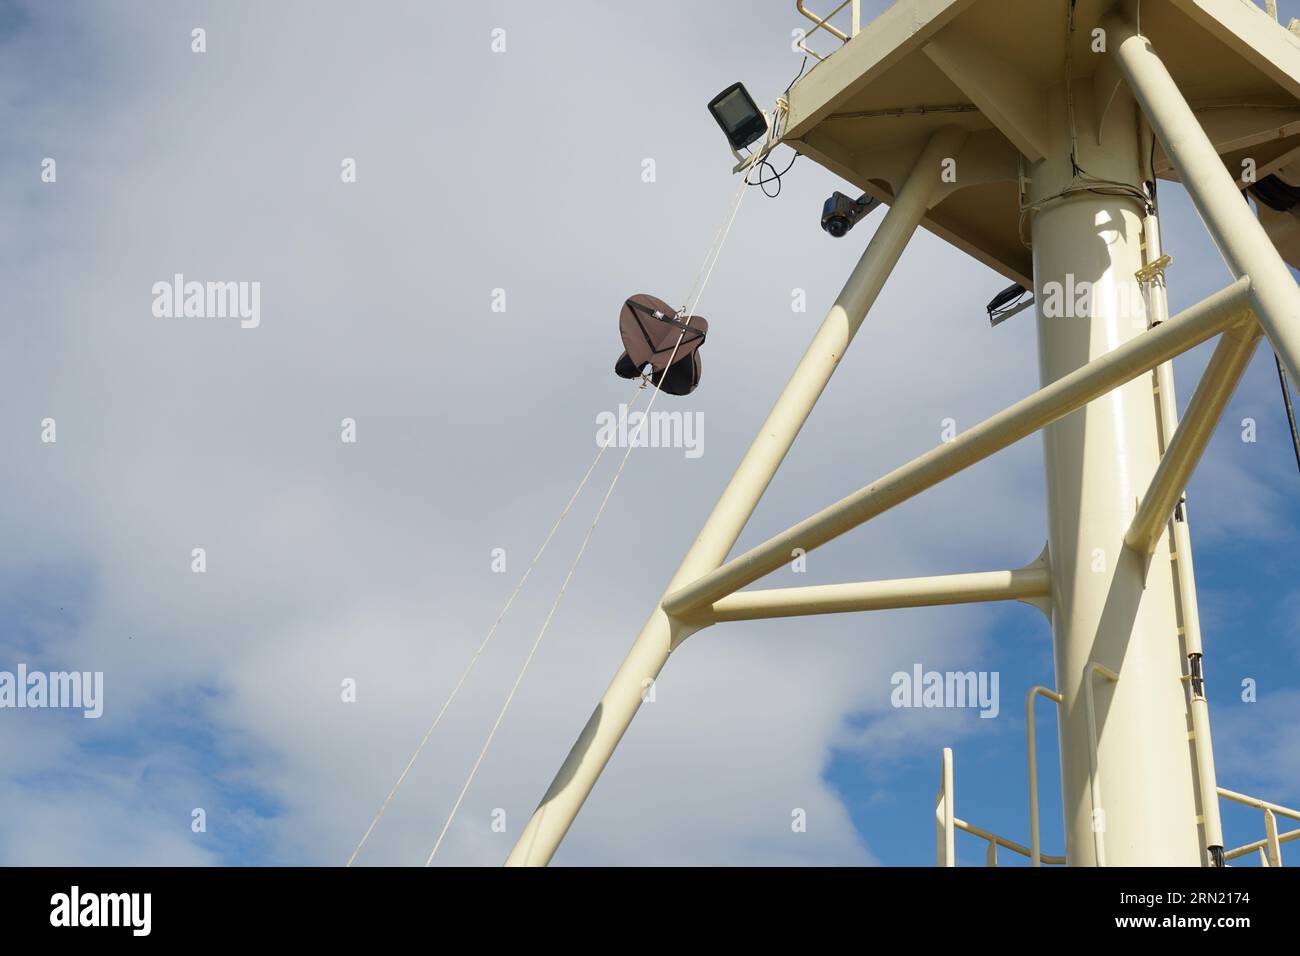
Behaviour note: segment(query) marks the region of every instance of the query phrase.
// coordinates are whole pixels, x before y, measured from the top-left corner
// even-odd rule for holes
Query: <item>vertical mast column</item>
[[[1148,574],[1148,560],[1124,547],[1124,536],[1160,457],[1158,418],[1149,378],[1143,375],[1044,430],[1056,685],[1064,697],[1060,718],[1060,745],[1067,858],[1072,865],[1096,865],[1101,848],[1105,865],[1203,865],[1195,799],[1196,789],[1175,605],[1167,541],[1162,539],[1149,563],[1164,573]],[[1099,136],[1091,82],[1078,82],[1050,93],[1051,155],[1028,170],[1025,231],[1032,235],[1041,381],[1046,385],[1146,331],[1146,307],[1135,274],[1141,268],[1144,206],[1140,196],[1142,179],[1134,101],[1121,89],[1107,112]],[[1086,703],[1089,680],[1096,710],[1096,775],[1090,770],[1090,719]],[[1117,681],[1102,678],[1105,669],[1117,673]]]

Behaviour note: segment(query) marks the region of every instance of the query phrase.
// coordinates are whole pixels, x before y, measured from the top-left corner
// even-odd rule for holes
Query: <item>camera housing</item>
[[[834,238],[840,238],[847,234],[854,226],[878,204],[878,200],[864,194],[859,199],[855,200],[836,190],[824,203],[821,218],[821,228]]]

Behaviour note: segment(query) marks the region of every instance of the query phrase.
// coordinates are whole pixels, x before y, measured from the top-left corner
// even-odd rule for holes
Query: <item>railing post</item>
[[[1278,838],[1278,832],[1276,816],[1271,809],[1264,809],[1266,835],[1268,842],[1268,852],[1271,867],[1282,867],[1280,842]]]
[[[1040,695],[1059,704],[1063,701],[1062,695],[1040,685],[1031,688],[1026,697],[1026,718],[1029,786],[1029,800],[1031,851],[1031,867],[1041,867],[1041,841],[1039,825],[1039,810],[1036,749],[1036,717],[1034,707],[1035,697]]]
[[[955,867],[955,824],[953,770],[953,754],[951,748],[944,748],[942,755],[940,788],[936,799],[936,866],[941,867]]]
[[[1096,674],[1100,674],[1113,682],[1118,682],[1118,674],[1094,660],[1090,665],[1085,676],[1085,691],[1089,737],[1091,818],[1094,847],[1095,862],[1098,867],[1105,867],[1105,841],[1106,817],[1102,800],[1098,766],[1096,724],[1096,714],[1093,685],[1093,679]]]

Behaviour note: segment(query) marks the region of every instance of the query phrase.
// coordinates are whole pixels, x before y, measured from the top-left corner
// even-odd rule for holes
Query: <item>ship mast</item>
[[[813,13],[814,35],[843,44],[793,87],[779,107],[782,140],[890,208],[513,850],[510,865],[547,864],[671,653],[696,631],[730,620],[980,601],[1021,600],[1037,604],[1052,621],[1056,687],[1028,691],[1058,702],[1066,861],[1074,865],[1223,865],[1224,851],[1216,782],[1184,488],[1261,339],[1266,337],[1295,381],[1300,381],[1300,288],[1240,191],[1298,157],[1300,147],[1300,44],[1268,16],[1236,0],[900,0],[869,25],[841,31]],[[730,551],[918,227],[935,232],[1035,294],[1041,390],[737,557]],[[1042,561],[976,574],[773,590],[740,589],[1014,442],[1043,432],[1047,545]],[[1232,274],[1221,290],[1170,318],[1154,182],[1160,177],[1181,179]],[[1212,338],[1218,343],[1180,424],[1177,420],[1171,359]],[[953,864],[952,758],[946,757],[938,816],[940,863]],[[1030,852],[1040,862],[1035,780]],[[995,333],[1027,334],[1028,323],[1014,321]],[[1230,102],[1208,88],[1207,76],[1231,92]]]

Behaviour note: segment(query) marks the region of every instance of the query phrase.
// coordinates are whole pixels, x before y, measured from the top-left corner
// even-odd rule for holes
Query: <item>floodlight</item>
[[[733,150],[739,150],[766,136],[768,129],[767,120],[742,83],[738,82],[723,90],[708,103],[708,109],[726,136]]]
[[[1034,304],[1034,296],[1022,285],[1018,283],[1003,290],[988,304],[987,311],[991,325],[995,326],[1021,311],[1028,308]],[[1028,295],[1028,299],[1023,298]]]

